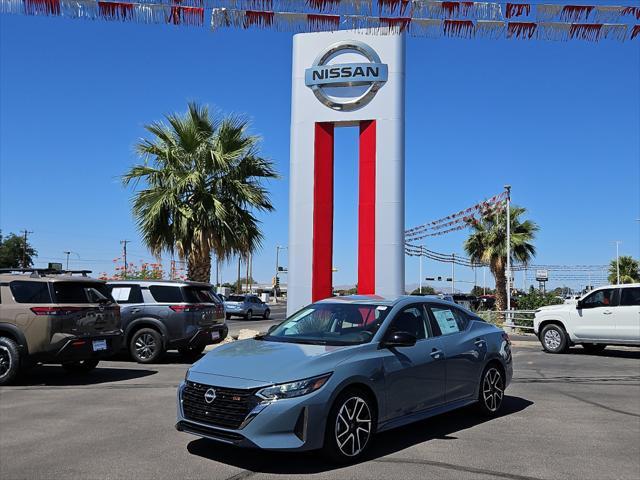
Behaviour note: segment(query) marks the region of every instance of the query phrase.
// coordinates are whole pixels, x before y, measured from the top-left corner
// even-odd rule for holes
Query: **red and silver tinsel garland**
[[[415,0],[141,0],[135,2],[84,0],[0,0],[0,13],[57,16],[80,19],[99,19],[143,23],[161,23],[192,26],[204,26],[209,15],[211,28],[265,28],[289,32],[310,32],[349,29],[368,29],[371,33],[386,34],[406,33],[417,37],[496,38],[599,41],[605,39],[623,40],[640,38],[640,7],[507,3],[485,2],[450,2]],[[378,15],[360,14],[374,10]],[[238,8],[217,8],[231,5]],[[290,9],[285,11],[276,8]]]

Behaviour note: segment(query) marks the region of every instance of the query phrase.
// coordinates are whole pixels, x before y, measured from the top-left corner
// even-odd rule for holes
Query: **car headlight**
[[[286,398],[292,398],[302,396],[313,392],[319,389],[327,382],[331,375],[330,373],[314,377],[287,383],[280,384],[264,388],[262,390],[258,391],[256,395],[266,400],[274,400]]]

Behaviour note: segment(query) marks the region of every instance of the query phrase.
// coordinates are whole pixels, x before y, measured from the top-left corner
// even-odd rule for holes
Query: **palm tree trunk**
[[[505,311],[507,306],[506,301],[507,296],[506,285],[505,268],[503,263],[501,262],[491,265],[491,270],[493,275],[494,275],[496,287],[496,302],[497,310],[501,311]]]
[[[188,268],[188,278],[193,281],[209,283],[210,282],[211,268],[211,252],[207,252],[206,254],[199,254],[193,253],[187,258]]]

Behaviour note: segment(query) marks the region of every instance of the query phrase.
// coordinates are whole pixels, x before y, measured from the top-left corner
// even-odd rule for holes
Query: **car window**
[[[52,282],[54,296],[56,303],[78,303],[82,304],[93,303],[99,303],[105,301],[113,301],[108,286],[102,283],[80,282]]]
[[[470,320],[467,314],[461,310],[459,309],[453,309],[453,313],[454,313],[459,330],[460,331],[466,330]]]
[[[115,301],[121,304],[138,303],[144,303],[143,300],[141,289],[139,285],[115,285],[111,287],[111,294]]]
[[[159,303],[179,303],[184,301],[180,288],[181,287],[175,286],[163,286],[158,285],[154,286],[150,286],[149,289],[150,292],[155,301]]]
[[[615,306],[615,295],[616,289],[603,289],[594,292],[587,296],[582,302],[583,307],[587,308],[591,308],[611,306]]]
[[[52,303],[49,288],[47,282],[17,281],[12,281],[10,284],[10,289],[14,298],[17,303]]]
[[[218,304],[220,302],[210,287],[200,286],[190,286],[188,287],[184,287],[183,290],[184,296],[187,302],[194,303],[213,303]]]
[[[621,288],[621,297],[620,306],[636,306],[640,305],[640,287],[636,287],[632,288]]]
[[[426,321],[424,311],[421,306],[412,306],[404,309],[394,317],[389,327],[388,332],[406,332],[415,336],[417,340],[423,339],[427,337]]]
[[[236,295],[232,295],[228,297],[227,301],[234,302],[243,302],[245,301],[245,297],[244,296]]]
[[[430,309],[438,329],[442,335],[446,335],[460,332],[462,329],[460,323],[459,325],[458,317],[455,312],[457,309],[448,306],[430,305]]]

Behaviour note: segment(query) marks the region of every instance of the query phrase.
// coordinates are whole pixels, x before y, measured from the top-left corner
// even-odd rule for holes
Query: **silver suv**
[[[132,357],[139,363],[150,363],[158,361],[167,350],[176,349],[185,356],[194,357],[200,354],[207,345],[221,342],[228,334],[223,303],[214,292],[211,284],[192,282],[182,282],[163,280],[124,280],[107,282],[113,298],[119,303],[126,345]]]
[[[236,294],[229,296],[225,302],[226,312],[226,317],[228,320],[232,316],[241,316],[248,320],[250,320],[256,315],[260,316],[265,319],[268,319],[270,315],[270,307],[255,295],[250,294],[244,295],[234,295]]]

